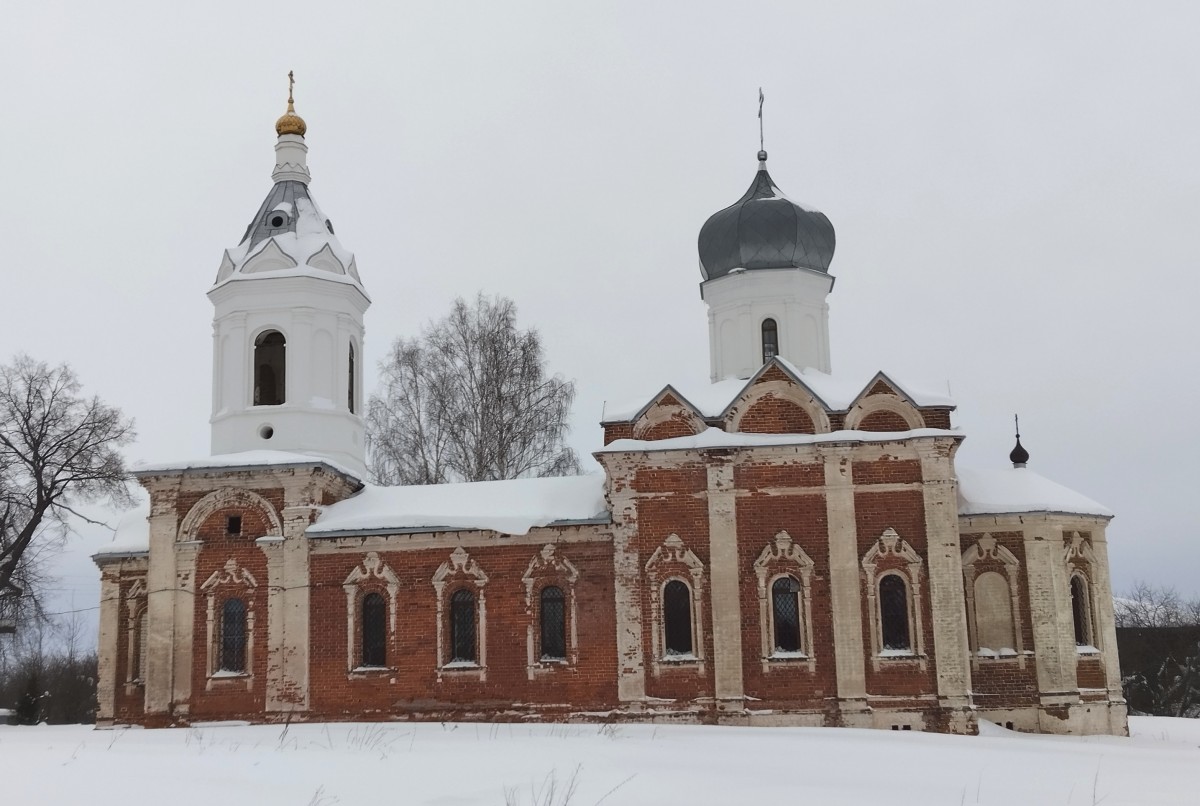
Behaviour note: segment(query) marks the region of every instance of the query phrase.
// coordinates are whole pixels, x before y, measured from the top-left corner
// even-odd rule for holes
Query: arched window
[[[566,638],[565,599],[562,589],[554,586],[549,586],[542,589],[540,596],[540,642],[541,660],[562,660],[566,658]]]
[[[476,648],[475,597],[471,591],[463,589],[455,592],[451,597],[450,628],[451,662],[476,662]]]
[[[238,598],[226,599],[222,607],[220,642],[220,657],[219,670],[225,672],[245,672],[246,644],[246,607],[244,601]]]
[[[907,586],[904,579],[896,574],[887,574],[880,579],[879,584],[880,629],[883,649],[895,651],[911,651],[911,645]]]
[[[386,605],[383,596],[377,593],[370,593],[362,599],[361,636],[362,667],[386,667]]]
[[[801,589],[798,581],[789,575],[776,580],[772,586],[772,619],[774,634],[774,648],[776,652],[801,652],[800,612],[799,595]]]
[[[353,343],[349,344],[348,365],[348,389],[347,393],[348,409],[350,413],[355,413],[355,352]]]
[[[692,625],[692,611],[691,592],[687,584],[678,580],[671,580],[665,585],[663,593],[663,614],[665,654],[669,656],[676,655],[694,655]]]
[[[1088,599],[1086,583],[1082,576],[1077,574],[1071,577],[1071,601],[1074,626],[1075,640],[1077,646],[1092,646],[1091,614]]]
[[[974,582],[974,607],[976,626],[976,641],[979,649],[990,649],[996,652],[1015,652],[1016,645],[1010,586],[1006,578],[996,571],[988,571],[978,575]]]
[[[762,344],[762,355],[764,364],[779,354],[777,325],[774,319],[768,318],[763,321],[761,326]]]
[[[254,405],[279,405],[285,402],[286,390],[285,363],[286,342],[284,336],[278,331],[270,330],[262,333],[255,339],[254,360]]]

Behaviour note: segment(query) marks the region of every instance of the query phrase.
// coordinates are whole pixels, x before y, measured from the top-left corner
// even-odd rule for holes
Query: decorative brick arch
[[[894,394],[871,394],[861,400],[846,414],[845,427],[849,430],[878,431],[905,431],[925,427],[923,419],[918,411],[904,399]]]
[[[198,501],[189,511],[180,524],[177,536],[177,542],[193,541],[198,539],[197,532],[209,517],[219,511],[233,508],[252,509],[262,514],[270,526],[268,534],[282,536],[283,530],[282,523],[273,506],[259,494],[246,490],[230,488],[222,488],[207,495]]]
[[[831,429],[829,418],[823,407],[800,387],[789,380],[772,380],[753,383],[732,407],[727,426],[727,431],[749,433],[828,433]]]
[[[702,432],[706,427],[702,419],[691,409],[678,400],[674,395],[668,393],[660,396],[633,425],[633,438],[641,440],[659,440],[692,435]]]

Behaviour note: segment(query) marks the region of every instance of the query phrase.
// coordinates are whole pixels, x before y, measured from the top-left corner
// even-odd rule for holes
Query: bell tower
[[[272,175],[274,183],[237,246],[224,252],[209,298],[214,307],[211,448],[214,455],[269,450],[302,453],[332,460],[365,479],[365,439],[362,415],[362,378],[363,316],[370,304],[353,256],[337,239],[332,221],[321,210],[310,193],[305,121],[295,112],[290,72],[287,111],[276,123],[276,162]]]

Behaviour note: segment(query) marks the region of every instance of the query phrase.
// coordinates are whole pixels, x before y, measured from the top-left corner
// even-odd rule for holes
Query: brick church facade
[[[710,311],[712,383],[694,390],[669,386],[630,405],[606,407],[597,475],[385,489],[365,484],[361,406],[362,317],[369,303],[354,261],[308,192],[304,122],[290,109],[277,125],[275,183],[239,246],[225,252],[211,296],[215,306],[213,456],[136,471],[150,506],[127,517],[112,544],[95,556],[102,573],[99,722],[163,726],[229,719],[260,721],[377,719],[662,720],[758,725],[848,726],[972,733],[981,717],[1030,732],[1126,734],[1105,536],[1111,512],[1029,469],[1019,440],[1009,468],[973,471],[955,465],[963,434],[952,426],[953,401],[912,388],[885,373],[853,382],[830,374],[827,316],[835,233],[826,216],[789,201],[767,174],[765,151],[747,195],[710,218],[700,233],[701,290]]]

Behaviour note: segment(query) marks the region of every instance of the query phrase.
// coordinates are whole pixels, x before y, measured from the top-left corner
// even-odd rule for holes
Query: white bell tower
[[[354,257],[335,237],[333,225],[310,195],[305,122],[296,114],[290,85],[287,112],[276,122],[277,139],[274,184],[238,246],[225,252],[209,297],[214,306],[212,452],[216,455],[262,450],[294,452],[329,459],[365,479],[365,435],[362,415],[363,315],[371,303],[359,277]]]

